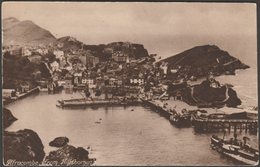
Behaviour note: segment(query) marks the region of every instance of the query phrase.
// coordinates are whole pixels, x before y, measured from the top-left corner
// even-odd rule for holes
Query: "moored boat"
[[[172,112],[173,114],[171,115],[169,120],[171,120],[169,121],[179,127],[187,127],[191,126],[191,114],[185,109],[183,109],[181,113],[179,113],[174,110]]]
[[[237,140],[235,135],[234,134],[235,139],[231,138],[230,140],[226,140],[222,139],[215,135],[214,134],[211,138],[211,147],[217,151],[228,157],[233,159],[244,164],[250,165],[254,165],[258,164],[259,160],[259,151],[253,148],[248,144],[246,143],[247,137],[245,137],[243,138],[244,142]]]

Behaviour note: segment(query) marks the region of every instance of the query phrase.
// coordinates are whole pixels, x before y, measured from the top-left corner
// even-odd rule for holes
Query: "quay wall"
[[[17,100],[22,99],[26,97],[27,97],[32,94],[37,93],[41,90],[40,89],[39,87],[36,87],[32,89],[27,92],[20,94],[13,98],[11,98],[11,99],[4,102],[4,105],[7,105]]]

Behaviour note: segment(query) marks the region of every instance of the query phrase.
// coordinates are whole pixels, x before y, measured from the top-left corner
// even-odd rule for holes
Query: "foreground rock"
[[[76,147],[70,145],[66,145],[62,147],[55,151],[51,151],[44,161],[43,164],[47,165],[49,164],[53,165],[72,166],[88,166],[93,164],[95,160],[96,159],[91,159],[88,157],[89,153],[88,151],[81,147],[76,148]]]
[[[5,131],[3,134],[3,152],[4,162],[6,165],[23,166],[36,166],[41,163],[45,155],[43,148],[45,148],[44,147],[41,140],[37,134],[37,133],[33,131],[28,129],[23,129],[25,130],[20,130],[16,132],[9,132]]]
[[[58,137],[54,139],[54,140],[49,143],[49,146],[56,147],[62,147],[68,143],[69,141],[70,140],[66,137]]]
[[[13,122],[17,120],[18,119],[14,117],[10,110],[9,110],[5,108],[3,110],[3,127],[4,129],[10,126]]]

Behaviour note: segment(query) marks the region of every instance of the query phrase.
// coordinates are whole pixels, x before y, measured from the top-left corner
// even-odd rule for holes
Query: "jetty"
[[[145,104],[152,108],[152,110],[153,108],[155,112],[159,112],[160,114],[168,119],[169,119],[172,114],[173,114],[171,109],[167,106],[168,105],[158,100],[147,100],[143,98],[141,98],[141,101]]]
[[[3,99],[3,104],[6,105],[11,103],[17,100],[22,99],[29,96],[30,95],[36,93],[40,91],[40,87],[37,87],[33,88],[29,90],[26,92],[18,94],[15,95],[17,96],[12,97],[9,99]]]
[[[219,109],[209,108],[201,108],[194,106],[190,106],[184,102],[177,100],[149,100],[141,98],[142,101],[156,112],[163,116],[171,122],[179,127],[187,127],[192,126],[196,132],[212,132],[224,130],[233,131],[235,132],[244,130],[247,132],[256,133],[258,128],[258,115],[257,111],[251,111],[246,109],[232,108],[224,107]]]
[[[223,108],[222,110],[227,111],[222,113],[220,108],[218,112],[210,113],[209,113],[205,110],[198,110],[192,113],[191,116],[191,120],[192,124],[194,127],[195,131],[200,132],[206,132],[223,131],[225,130],[237,132],[238,131],[242,132],[243,130],[247,132],[256,133],[258,128],[258,115],[257,111],[252,111],[243,109],[229,108]]]
[[[75,99],[59,100],[58,99],[58,104],[55,105],[58,107],[64,108],[67,107],[71,107],[69,108],[78,107],[86,107],[91,106],[91,107],[95,106],[104,105],[132,105],[139,103],[138,99],[121,99],[117,98],[111,99],[91,98],[79,98]]]
[[[183,102],[179,100],[149,100],[142,98],[141,99],[144,103],[145,104],[152,108],[157,112],[163,116],[170,121],[170,122],[179,127],[186,127],[191,125],[191,115],[190,111],[192,111],[198,109],[196,106],[190,106],[184,102]]]
[[[36,88],[31,89],[28,91],[24,93],[19,94],[15,97],[14,98],[15,100],[24,98],[34,93],[39,92],[40,88],[38,87],[34,87]]]

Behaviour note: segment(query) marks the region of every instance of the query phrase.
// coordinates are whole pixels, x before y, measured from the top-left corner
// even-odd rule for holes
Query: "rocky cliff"
[[[132,58],[137,59],[145,57],[149,57],[148,52],[144,47],[144,45],[127,42],[114,42],[107,44],[93,45],[89,45],[82,43],[84,42],[79,41],[75,38],[73,37],[68,36],[57,39],[56,44],[56,45],[60,46],[60,49],[66,52],[71,52],[74,50],[79,50],[88,51],[94,56],[99,57],[101,61],[105,61],[112,57],[112,53],[118,51],[119,51],[127,55]]]
[[[2,112],[3,116],[3,120],[2,118],[3,122],[3,127],[4,129],[10,126],[13,122],[17,120],[18,119],[14,117],[10,110],[9,110],[5,108],[3,110],[3,114]]]
[[[238,59],[232,56],[227,52],[214,45],[205,45],[201,46],[197,46],[173,56],[172,56],[160,61],[161,63],[164,62],[168,64],[168,72],[167,72],[169,76],[173,75],[189,78],[192,76],[198,77],[202,77],[207,76],[210,71],[214,73],[212,74],[218,75],[226,73],[232,74],[237,69],[244,69],[249,68],[249,66],[244,64]],[[173,69],[177,71],[177,72],[173,74],[171,71]]]
[[[4,131],[3,136],[3,153],[4,163],[8,165],[23,166],[26,164],[25,166],[29,166],[32,165],[34,166],[42,162],[43,159],[45,155],[43,148],[44,148],[40,138],[39,137],[34,131],[27,129],[23,129],[25,130],[20,130],[16,132],[10,132]],[[23,163],[23,165],[20,165],[16,163]]]

